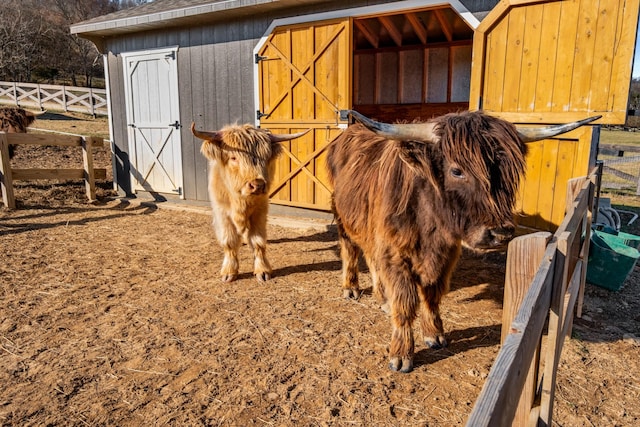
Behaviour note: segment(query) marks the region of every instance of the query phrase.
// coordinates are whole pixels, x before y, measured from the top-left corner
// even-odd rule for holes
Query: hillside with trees
[[[2,45],[0,52],[0,81],[31,82],[96,87],[96,79],[104,76],[102,56],[91,42],[69,33],[69,25],[144,3],[149,0],[3,0],[0,10],[0,38]]]

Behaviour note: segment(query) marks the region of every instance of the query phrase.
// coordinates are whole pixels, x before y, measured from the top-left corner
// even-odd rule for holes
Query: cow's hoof
[[[268,272],[263,272],[259,273],[256,273],[256,277],[259,282],[266,282],[271,279],[271,274]]]
[[[410,373],[413,369],[413,362],[412,358],[408,358],[392,357],[390,360],[389,368],[393,371],[404,373]]]
[[[345,288],[343,291],[343,297],[347,299],[358,299],[360,296],[361,292],[359,289]]]
[[[228,274],[224,275],[225,274],[221,275],[221,280],[226,283],[228,283],[234,281],[237,277],[237,275],[233,274]]]
[[[446,340],[443,335],[437,335],[439,336],[425,338],[425,345],[432,349],[442,349],[442,348],[447,346],[448,344]]]

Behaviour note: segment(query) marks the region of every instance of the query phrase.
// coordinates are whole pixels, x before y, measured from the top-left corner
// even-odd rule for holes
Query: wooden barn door
[[[131,159],[132,191],[136,190],[177,195],[184,197],[183,187],[179,106],[176,55],[176,48],[130,53],[123,54],[124,60],[125,86],[129,149]]]
[[[480,24],[474,37],[470,100],[470,110],[480,109],[516,123],[564,123],[595,115],[604,116],[597,124],[621,124],[625,122],[638,15],[638,0],[502,0]],[[556,138],[530,144],[527,175],[523,183],[518,207],[522,213],[520,224],[544,230],[555,230],[564,216],[567,179],[586,175],[595,162],[597,140],[590,128],[583,128]]]
[[[349,18],[282,27],[278,27],[268,36],[256,55],[258,71],[259,103],[258,119],[261,127],[269,129],[275,133],[288,133],[308,129],[313,130],[303,137],[285,144],[285,154],[278,160],[275,182],[272,187],[271,198],[272,203],[322,210],[330,210],[332,190],[328,182],[325,163],[325,151],[328,145],[347,126],[346,118],[340,118],[340,111],[350,107],[351,93],[351,35]]]

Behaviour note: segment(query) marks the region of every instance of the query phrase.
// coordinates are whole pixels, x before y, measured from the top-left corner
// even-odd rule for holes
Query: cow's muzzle
[[[475,234],[478,238],[475,239],[471,236],[467,236],[468,240],[464,241],[465,246],[471,249],[480,250],[484,250],[499,249],[505,246],[513,237],[515,233],[515,226],[511,225],[504,225],[494,228],[487,228],[479,234]]]
[[[515,231],[515,227],[510,225],[511,226],[503,226],[488,230],[490,237],[490,244],[495,247],[499,246],[503,246],[509,242],[513,238]]]
[[[513,238],[515,231],[515,226],[511,225],[503,225],[498,227],[485,230],[483,237],[480,241],[476,246],[477,249],[497,249],[503,247]]]

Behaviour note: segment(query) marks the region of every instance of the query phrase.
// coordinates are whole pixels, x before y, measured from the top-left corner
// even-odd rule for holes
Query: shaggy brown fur
[[[254,274],[259,281],[270,280],[272,270],[266,256],[266,226],[269,200],[268,191],[276,158],[282,151],[281,145],[271,141],[269,131],[248,125],[230,125],[217,132],[197,136],[205,139],[201,147],[201,152],[209,161],[209,195],[212,207],[213,224],[217,239],[224,249],[225,255],[220,274],[223,281],[228,282],[235,280],[238,274],[239,268],[237,254],[244,240],[254,249]]]
[[[29,126],[35,121],[36,117],[34,114],[21,108],[15,107],[0,107],[0,131],[10,133],[26,133]],[[15,153],[13,145],[9,145],[9,155],[12,159]]]
[[[513,234],[512,210],[519,181],[525,169],[526,146],[519,138],[512,124],[481,113],[448,114],[435,119],[435,132],[439,140],[434,143],[392,140],[377,135],[359,124],[351,126],[329,146],[327,160],[330,178],[334,186],[333,207],[338,226],[343,264],[343,289],[346,297],[359,297],[357,261],[361,250],[372,273],[374,292],[391,314],[392,332],[390,351],[390,369],[408,372],[413,368],[414,340],[411,327],[422,305],[419,322],[426,344],[432,348],[446,345],[439,309],[440,300],[448,292],[451,275],[460,256],[462,243],[474,249],[492,248],[504,244]]]

